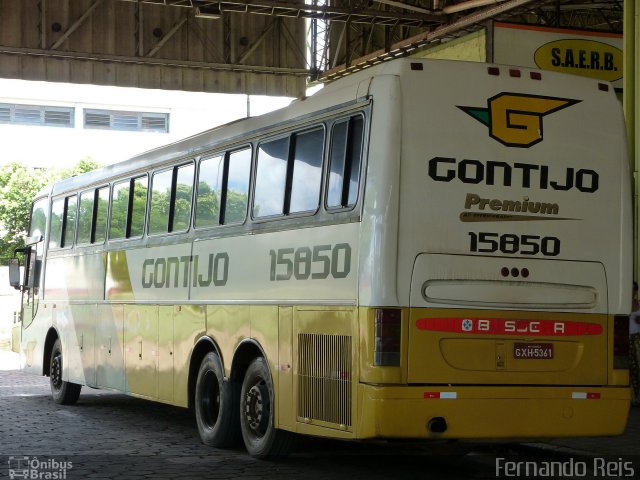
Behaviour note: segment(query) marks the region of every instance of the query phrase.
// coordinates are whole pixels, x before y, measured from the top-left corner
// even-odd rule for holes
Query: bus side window
[[[65,198],[65,210],[62,243],[61,247],[66,248],[73,247],[76,225],[77,204],[76,195],[73,195]]]
[[[111,199],[111,217],[109,227],[109,238],[113,240],[118,239],[139,238],[143,235],[146,211],[147,199],[147,177],[143,176],[116,183],[113,188]]]
[[[94,204],[94,198],[95,194],[93,190],[82,192],[80,198],[80,207],[77,230],[77,244],[86,244],[90,243],[93,218]]]
[[[121,239],[126,238],[126,230],[129,206],[130,184],[130,180],[119,182],[114,185],[111,198],[111,216],[109,230],[109,239]]]
[[[77,244],[88,244],[103,243],[105,239],[109,200],[109,187],[105,186],[98,189],[83,192],[80,196],[80,208],[78,221]]]
[[[202,227],[226,224],[241,223],[245,220],[248,201],[248,194],[251,163],[251,148],[246,148],[206,159],[201,162],[198,178],[196,216],[196,227]]]
[[[175,187],[172,209],[173,214],[170,220],[170,227],[169,231],[173,232],[189,230],[193,196],[194,164],[189,164],[177,168]]]
[[[150,210],[149,234],[155,234],[188,230],[190,223],[193,193],[194,163],[155,173],[153,177]]]
[[[228,177],[226,181],[225,203],[224,207],[222,223],[226,224],[241,223],[245,220],[248,201],[249,181],[250,177],[251,159],[251,148],[245,148],[228,154]]]
[[[49,249],[62,248],[68,248],[72,246],[75,233],[76,206],[76,196],[74,195],[59,199],[53,202],[49,240]]]
[[[285,187],[289,149],[289,137],[279,139],[261,143],[258,148],[257,167],[255,191],[253,209],[253,216],[257,218],[277,215],[281,215],[284,211]]]
[[[168,233],[169,211],[173,173],[173,169],[160,172],[154,173],[153,177],[152,186],[150,207],[149,234]]]
[[[289,213],[315,211],[318,207],[320,194],[323,153],[324,147],[324,128],[320,128],[294,135],[294,152],[293,176],[291,182],[291,188]]]
[[[146,213],[148,185],[148,178],[147,175],[133,179],[133,191],[131,203],[130,224],[127,238],[135,238],[143,236]]]
[[[220,155],[200,161],[199,175],[198,176],[195,224],[197,228],[215,225],[219,224],[220,203],[222,188],[224,165],[224,156]]]
[[[58,248],[62,246],[62,240],[64,216],[65,204],[65,198],[61,198],[54,201],[52,205],[49,239],[49,248],[52,249]]]
[[[109,187],[103,187],[97,190],[96,199],[97,204],[96,209],[95,219],[94,236],[91,243],[101,243],[105,242],[107,223],[109,200]]]
[[[333,124],[330,155],[329,178],[327,196],[327,207],[331,209],[352,207],[357,202],[362,152],[362,145],[364,121],[362,116],[358,115]]]

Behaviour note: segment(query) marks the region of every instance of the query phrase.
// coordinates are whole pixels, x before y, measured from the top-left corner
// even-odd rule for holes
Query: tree
[[[89,158],[84,158],[71,168],[55,170],[51,169],[37,170],[15,162],[0,167],[0,263],[4,259],[13,257],[14,249],[24,247],[24,238],[27,234],[31,205],[34,198],[40,189],[53,181],[87,172],[100,166]]]
[[[13,256],[13,250],[24,246],[24,237],[27,233],[31,204],[33,198],[44,185],[47,177],[19,163],[10,163],[0,168],[0,258],[9,258]]]
[[[75,176],[91,171],[101,168],[100,164],[89,157],[84,157],[86,158],[81,159],[78,163],[71,167],[63,169],[53,170],[53,176],[55,181]]]

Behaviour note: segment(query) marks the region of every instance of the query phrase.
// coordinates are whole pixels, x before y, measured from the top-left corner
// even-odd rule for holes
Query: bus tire
[[[268,366],[264,358],[258,357],[253,360],[246,371],[242,386],[240,401],[240,422],[243,439],[248,453],[255,458],[266,459],[284,457],[289,454],[293,446],[294,434],[290,432],[274,428],[274,391]]]
[[[63,380],[63,363],[61,342],[58,337],[53,346],[50,361],[50,384],[52,396],[55,403],[63,405],[74,405],[78,400],[82,386],[81,385],[69,382]]]
[[[195,398],[195,416],[200,437],[203,443],[210,446],[220,448],[229,447],[238,443],[240,438],[239,413],[238,399],[239,395],[239,387],[236,382],[226,381],[224,377],[224,371],[219,357],[214,352],[210,352],[202,360],[196,381]]]

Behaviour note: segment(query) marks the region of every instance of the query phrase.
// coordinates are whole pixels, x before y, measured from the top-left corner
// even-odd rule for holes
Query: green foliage
[[[30,215],[31,206],[35,196],[41,188],[50,183],[59,179],[93,170],[100,165],[86,157],[73,167],[59,170],[37,170],[15,162],[0,166],[0,259],[12,258],[14,249],[24,247],[24,237],[28,235],[27,231]]]
[[[24,246],[24,237],[27,233],[31,204],[33,198],[46,182],[46,177],[33,170],[19,163],[11,163],[0,167],[0,258],[8,258],[13,257],[13,250]]]
[[[128,209],[130,188],[128,181],[119,183],[114,186],[112,213],[109,234],[109,239],[121,239],[126,237],[126,225]]]
[[[195,222],[197,227],[204,227],[218,224],[219,208],[219,204],[218,193],[213,190],[206,182],[200,181],[198,186],[197,193],[196,216]]]
[[[86,157],[71,167],[62,169],[54,170],[53,175],[55,181],[75,176],[101,168],[100,164],[94,161],[90,157]]]
[[[241,192],[237,192],[232,190],[228,190],[226,202],[225,223],[229,224],[233,223],[242,222],[245,218],[248,200],[248,194]],[[257,210],[256,214],[260,213]]]

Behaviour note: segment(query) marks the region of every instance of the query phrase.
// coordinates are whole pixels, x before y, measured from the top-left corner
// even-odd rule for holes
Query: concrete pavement
[[[249,457],[242,447],[228,450],[213,449],[200,443],[192,414],[186,410],[150,402],[107,391],[84,388],[78,405],[69,407],[54,404],[51,400],[47,378],[25,374],[19,371],[16,353],[0,351],[0,478],[7,478],[6,474],[13,468],[14,478],[31,478],[15,476],[16,468],[27,466],[31,471],[54,473],[66,469],[67,479],[97,478],[118,480],[129,478],[167,479],[182,478],[230,478],[323,480],[340,479],[387,480],[393,478],[460,480],[512,477],[498,470],[497,460],[548,462],[582,461],[592,464],[588,457],[606,457],[634,462],[635,478],[640,478],[640,409],[632,408],[626,432],[620,437],[568,438],[545,442],[496,446],[484,445],[463,456],[435,454],[431,444],[424,442],[383,442],[365,443],[328,441],[306,437],[299,439],[295,453],[284,462],[262,462]],[[585,478],[602,478],[590,472]],[[32,464],[40,461],[34,471]]]

